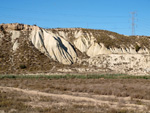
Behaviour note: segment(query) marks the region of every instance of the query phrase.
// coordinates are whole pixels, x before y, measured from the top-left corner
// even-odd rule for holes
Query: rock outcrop
[[[0,24],[0,73],[8,73],[23,72],[21,73],[30,72],[28,73],[36,72],[37,70],[49,72],[55,71],[58,72],[66,72],[97,73],[106,72],[108,73],[113,72],[117,73],[140,74],[150,74],[150,37],[144,36],[126,36],[122,35],[112,32],[101,30],[97,30],[77,28],[63,29],[64,28],[52,29],[46,29],[34,26],[15,23],[13,24]]]
[[[50,57],[54,60],[64,64],[74,64],[72,63],[76,62],[76,58],[77,56],[75,51],[72,45],[67,41],[63,38],[59,37],[53,33],[51,32],[48,33],[48,32],[43,29],[37,28],[35,29],[33,29],[30,36],[31,41],[36,48],[49,57]]]
[[[31,29],[35,27],[33,26],[22,24],[16,23],[12,23],[10,24],[1,24],[0,26],[1,30],[20,30],[18,31],[23,30],[33,30]]]

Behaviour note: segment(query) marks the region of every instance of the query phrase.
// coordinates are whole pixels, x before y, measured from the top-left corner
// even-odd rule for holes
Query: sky
[[[45,28],[76,28],[78,27],[83,28],[98,29],[107,30],[115,32],[126,35],[143,35],[150,36],[150,0],[0,0],[0,23],[20,23],[32,25],[36,24],[38,26]],[[132,30],[132,25],[134,22],[134,33]],[[134,16],[133,16],[132,12],[135,12]],[[133,22],[132,17],[135,17]]]

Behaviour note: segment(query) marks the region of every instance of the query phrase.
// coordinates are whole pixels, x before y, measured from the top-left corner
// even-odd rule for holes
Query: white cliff
[[[64,64],[71,64],[75,62],[77,56],[75,51],[69,42],[64,39],[60,37],[59,37],[53,33],[47,32],[43,29],[38,28],[34,28],[36,29],[33,29],[30,36],[31,40],[35,47],[43,53],[44,53],[48,56],[57,61]]]

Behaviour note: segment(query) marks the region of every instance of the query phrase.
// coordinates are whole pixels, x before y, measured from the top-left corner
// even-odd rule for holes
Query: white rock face
[[[109,49],[105,47],[103,43],[97,43],[97,41],[93,34],[89,32],[87,33],[85,33],[81,30],[70,29],[70,33],[71,32],[73,36],[71,36],[75,38],[74,39],[72,43],[77,48],[82,52],[86,53],[87,55],[91,57],[102,54],[138,54],[136,53],[148,54],[150,53],[148,49],[147,48],[143,49],[140,49],[138,52],[136,51],[134,46],[132,45],[131,45],[127,47],[119,47],[121,48],[113,47],[109,48]],[[67,33],[62,30],[59,29],[58,32],[56,29],[56,33],[58,37],[62,37],[67,40],[69,39],[68,32]],[[111,35],[107,35],[111,37],[109,38],[115,39],[116,37]],[[116,43],[115,41],[114,43]],[[69,32],[69,29],[68,30]]]
[[[150,51],[146,48],[142,49],[141,49],[137,52],[140,54],[150,54]]]
[[[18,50],[16,49],[20,46],[19,45],[17,38],[21,37],[20,36],[20,32],[18,31],[13,31],[15,30],[11,31],[12,35],[11,39],[12,37],[11,41],[13,44],[13,51]]]
[[[88,60],[89,64],[89,65],[93,65],[101,68],[108,68],[119,73],[137,74],[144,74],[142,75],[149,74],[150,72],[150,57],[149,55],[135,54],[111,54],[107,55],[100,55],[93,57]]]
[[[88,49],[90,45],[89,44],[87,39],[83,37],[82,37],[80,38],[79,38],[74,41],[74,45],[82,52],[86,52]]]
[[[60,37],[59,37],[51,32],[46,32],[45,30],[38,28],[36,28],[32,30],[30,38],[31,38],[31,40],[35,47],[43,53],[44,53],[48,56],[57,61],[64,64],[71,64],[75,62],[77,56],[75,51],[69,42],[64,39]]]
[[[111,51],[109,50],[102,44],[99,45],[98,43],[93,43],[90,47],[87,52],[87,55],[92,57],[97,55],[104,54],[111,54]]]

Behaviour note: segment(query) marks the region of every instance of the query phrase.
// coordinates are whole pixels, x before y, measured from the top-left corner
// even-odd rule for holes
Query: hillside
[[[0,73],[10,74],[14,73],[26,73],[24,74],[36,73],[89,73],[87,74],[94,73],[116,73],[139,74],[149,74],[150,70],[150,37],[146,36],[126,36],[122,35],[112,32],[103,30],[99,30],[78,28],[67,28],[47,29],[41,28],[37,26],[33,26],[15,23],[11,24],[0,24]]]

